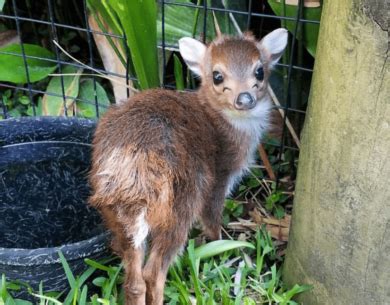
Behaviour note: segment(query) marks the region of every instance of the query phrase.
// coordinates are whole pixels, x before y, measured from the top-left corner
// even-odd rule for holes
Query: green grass
[[[253,304],[299,304],[291,299],[297,294],[310,289],[310,287],[296,285],[291,289],[287,289],[281,280],[281,259],[268,233],[263,229],[255,233],[249,242],[225,240],[213,242],[196,247],[194,240],[190,240],[185,252],[177,258],[170,268],[165,289],[165,303],[171,305],[193,304],[200,305],[220,304],[224,305]],[[0,287],[0,305],[33,305],[29,301],[12,298],[10,291],[22,289],[27,289],[37,299],[33,304],[46,305],[95,305],[102,304],[109,305],[124,304],[124,295],[122,287],[123,279],[123,266],[114,258],[108,259],[104,262],[96,262],[88,259],[84,262],[89,266],[83,274],[77,275],[73,274],[61,252],[60,256],[69,284],[69,292],[45,292],[41,285],[38,291],[34,291],[26,284],[7,281],[5,275],[2,276]],[[98,293],[90,294],[91,285],[97,289]]]

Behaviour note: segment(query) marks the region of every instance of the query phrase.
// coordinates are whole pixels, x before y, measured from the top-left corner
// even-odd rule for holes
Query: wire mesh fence
[[[100,117],[110,105],[133,94],[135,90],[142,89],[141,81],[136,73],[133,50],[129,46],[123,23],[110,23],[108,18],[113,12],[99,11],[98,1],[73,1],[50,0],[45,1],[17,0],[6,0],[3,8],[0,7],[0,66],[0,114],[0,118],[7,119],[15,117],[48,115],[75,116],[93,119]],[[157,47],[159,59],[159,85],[168,89],[180,89],[179,82],[183,85],[185,90],[195,90],[199,83],[186,69],[178,54],[177,40],[184,36],[194,36],[207,43],[215,36],[214,22],[218,23],[224,33],[236,35],[249,30],[258,38],[281,26],[288,28],[290,35],[288,50],[276,68],[270,81],[272,89],[271,94],[276,110],[276,131],[265,138],[263,144],[268,154],[259,153],[263,163],[269,161],[280,180],[287,176],[294,179],[299,143],[299,135],[304,119],[313,68],[316,42],[319,25],[320,1],[313,0],[281,1],[272,0],[222,1],[159,0],[157,4]],[[152,34],[146,32],[141,34],[145,37]],[[145,10],[145,18],[150,13]]]

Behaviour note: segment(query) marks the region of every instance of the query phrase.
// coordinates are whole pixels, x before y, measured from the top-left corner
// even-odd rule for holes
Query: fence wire
[[[88,23],[89,14],[86,1],[49,0],[45,1],[18,0],[6,0],[3,12],[0,12],[0,56],[10,55],[22,58],[26,80],[25,84],[0,81],[0,118],[7,119],[17,116],[38,116],[38,101],[45,96],[53,96],[63,98],[63,116],[73,116],[72,109],[67,106],[67,101],[83,102],[94,107],[94,113],[89,118],[98,118],[108,106],[99,102],[97,92],[102,83],[109,92],[110,101],[115,102],[108,81],[102,81],[97,73],[103,73],[109,76],[123,78],[128,86],[131,81],[136,82],[137,78],[130,76],[130,50],[126,49],[126,73],[122,74],[105,70],[94,40],[94,35],[102,35],[122,42],[126,46],[126,36],[93,30]],[[226,5],[229,1],[212,1],[175,1],[161,0],[157,2],[161,21],[161,38],[158,47],[161,51],[162,68],[161,86],[170,89],[175,89],[172,62],[165,51],[178,51],[178,46],[166,40],[166,22],[167,10],[174,7],[190,10],[196,10],[200,12],[202,28],[201,38],[206,42],[210,30],[207,18],[212,18],[211,12],[225,14],[230,22],[239,18],[243,19],[241,30],[253,32],[257,37],[261,37],[273,29],[289,23],[290,37],[286,58],[277,65],[279,75],[278,84],[270,80],[280,104],[274,106],[283,111],[285,115],[282,119],[281,133],[277,141],[266,138],[263,144],[277,151],[271,161],[276,166],[279,178],[284,165],[289,169],[282,174],[295,175],[297,153],[299,149],[298,145],[291,135],[291,128],[299,135],[304,119],[314,60],[304,47],[302,40],[303,26],[308,25],[319,25],[319,21],[304,18],[304,0],[298,0],[295,16],[279,16],[274,14],[268,2],[272,0],[239,1],[246,10],[230,8]],[[55,73],[61,74],[66,67],[85,68],[84,63],[94,69],[86,72],[91,75],[94,94],[88,98],[72,95],[66,89],[64,76],[59,76],[61,88],[59,92],[52,92],[43,86],[41,82],[31,82],[31,68],[28,63],[29,60],[41,60],[56,65]],[[6,32],[13,31],[20,47],[20,53],[3,50],[1,31]],[[54,58],[41,57],[37,54],[28,56],[25,51],[25,43],[35,43],[51,50],[55,54]],[[10,99],[16,100],[19,96],[26,96],[29,100],[27,112],[19,113],[10,106]],[[66,57],[53,40],[74,50],[68,50],[83,63],[78,63]],[[80,45],[71,43],[75,38]],[[194,86],[189,86],[186,90],[193,90]],[[129,96],[129,88],[126,95]],[[42,82],[47,84],[48,80]]]

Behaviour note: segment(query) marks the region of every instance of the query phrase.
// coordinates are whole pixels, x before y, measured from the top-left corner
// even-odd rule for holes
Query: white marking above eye
[[[212,71],[217,71],[223,75],[224,79],[224,80],[229,79],[233,79],[234,77],[234,71],[231,70],[224,65],[220,63],[218,63],[213,67]]]
[[[256,71],[258,68],[263,67],[263,65],[260,60],[256,61],[252,66],[252,71]]]

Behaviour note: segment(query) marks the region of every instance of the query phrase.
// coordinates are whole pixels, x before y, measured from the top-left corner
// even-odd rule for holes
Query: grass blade
[[[292,288],[288,291],[285,294],[285,300],[286,298],[285,304],[288,304],[288,300],[289,301],[296,295],[303,292],[311,290],[314,287],[310,285],[299,285],[295,284],[293,288]]]
[[[79,303],[79,305],[86,305],[87,303],[88,286],[84,285],[84,286],[81,293]]]
[[[76,286],[76,280],[74,276],[66,259],[61,251],[58,251],[58,254],[65,273],[71,288],[74,289]]]
[[[105,289],[104,297],[105,299],[109,299],[109,298],[112,293],[114,286],[116,283],[117,279],[119,275],[119,274],[123,268],[123,263],[121,263],[117,268],[117,269],[113,276],[111,277],[110,282],[106,290]]]
[[[39,295],[43,295],[43,282],[41,281],[39,285]],[[40,305],[45,305],[45,300],[41,298],[40,301]]]
[[[195,257],[201,259],[203,259],[217,255],[227,251],[243,247],[247,247],[252,249],[256,249],[254,245],[248,242],[243,241],[227,240],[218,240],[206,244],[199,247],[195,249]]]
[[[6,283],[6,279],[5,274],[2,274],[0,289],[0,297],[3,302],[6,300],[7,296]]]
[[[197,305],[203,305],[203,301],[202,292],[200,288],[199,269],[199,261],[200,261],[199,257],[196,257],[195,255],[194,240],[190,240],[187,249],[190,268],[190,272],[191,276],[194,286],[195,294],[197,302],[196,301]]]
[[[38,294],[31,294],[34,296],[40,299],[41,300],[49,301],[57,305],[63,305],[63,303],[62,303],[56,299],[52,297],[42,295]]]
[[[79,290],[78,288],[79,284],[78,286],[78,280],[76,280],[76,284],[77,288],[75,290],[74,288],[73,300],[72,304],[75,305],[77,304]]]
[[[85,263],[95,268],[103,271],[110,272],[111,270],[111,268],[103,265],[97,262],[87,258],[83,261],[85,261]]]

